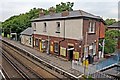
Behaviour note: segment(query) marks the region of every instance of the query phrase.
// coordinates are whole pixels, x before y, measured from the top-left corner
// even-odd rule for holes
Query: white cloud
[[[7,0],[1,0],[0,7],[0,17],[1,15],[3,16],[1,17],[0,18],[0,21],[4,21],[5,20],[11,16],[15,15],[19,15],[20,13],[24,13],[29,11],[31,9],[35,7],[38,8],[46,8],[46,9],[52,6],[56,6],[55,5],[60,3],[61,2],[66,2],[71,1],[69,2],[74,2],[74,7],[72,7],[76,10],[77,9],[81,9],[88,12],[92,13],[96,15],[110,18],[117,18],[117,8],[118,0],[91,0],[93,1],[89,0],[50,0],[52,1],[48,0],[11,0],[13,1]]]

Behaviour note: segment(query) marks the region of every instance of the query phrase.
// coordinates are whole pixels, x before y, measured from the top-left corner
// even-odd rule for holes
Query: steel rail
[[[1,54],[2,53],[1,55],[2,55],[2,57],[18,72],[19,75],[21,75],[21,77],[23,77],[24,80],[30,80],[30,78],[27,76],[28,75],[23,72],[20,68],[10,60],[5,54],[6,52],[2,50]],[[1,50],[0,50],[1,51]]]
[[[24,56],[22,56],[24,55],[20,53],[18,49],[17,51],[16,48],[14,49],[13,50],[11,46],[5,43],[4,45],[8,47],[6,48],[8,48],[12,49],[12,50],[17,53],[24,58],[25,58],[34,64],[40,67],[42,69],[44,68],[41,67],[37,64],[35,64],[35,63]],[[54,76],[59,79],[60,79],[60,78],[53,74],[52,74],[48,71],[44,69],[45,71],[50,74]],[[38,74],[36,73],[32,70],[35,74],[40,75]],[[42,77],[41,79],[46,79]],[[40,77],[42,76],[38,76]],[[11,54],[11,56],[12,56],[12,55]]]
[[[66,76],[67,76],[74,79],[79,79],[84,75],[82,74],[78,76],[76,76],[60,68],[59,67],[49,63],[50,62],[47,62],[38,57],[30,52],[22,48],[17,46],[10,43],[5,40],[1,39],[2,41],[3,42],[10,46],[11,46],[20,51],[24,52],[24,54],[27,54],[35,59],[36,61],[44,63],[43,64],[43,65],[54,68],[56,71],[57,69],[59,73],[60,70],[60,72]]]

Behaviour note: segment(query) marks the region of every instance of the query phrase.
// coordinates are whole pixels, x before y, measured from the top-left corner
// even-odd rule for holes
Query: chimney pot
[[[62,12],[62,16],[68,16],[69,15],[69,11],[67,10]]]
[[[44,9],[40,8],[39,17],[40,17],[45,15]]]
[[[54,7],[50,7],[49,9],[49,13],[51,16],[55,14],[55,8]]]

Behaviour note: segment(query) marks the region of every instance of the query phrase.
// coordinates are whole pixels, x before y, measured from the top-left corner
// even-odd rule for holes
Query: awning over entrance
[[[66,50],[70,51],[68,50],[74,50],[74,48],[70,48]]]

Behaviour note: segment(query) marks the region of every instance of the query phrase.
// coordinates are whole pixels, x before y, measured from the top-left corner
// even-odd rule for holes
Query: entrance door
[[[73,48],[74,50],[73,46],[68,46],[68,60],[71,61],[73,60]]]

